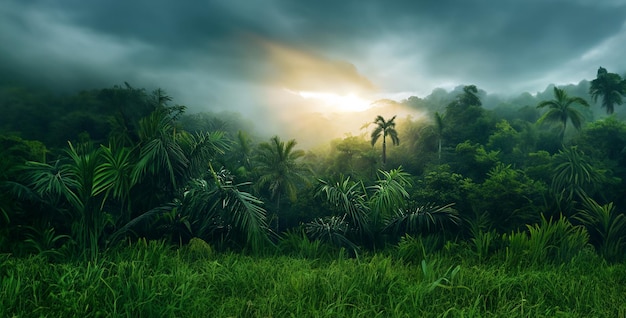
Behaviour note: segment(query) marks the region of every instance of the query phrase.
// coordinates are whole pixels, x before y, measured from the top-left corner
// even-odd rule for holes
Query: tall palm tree
[[[622,98],[626,93],[626,82],[618,74],[612,73],[608,73],[606,69],[602,67],[600,67],[597,72],[597,78],[591,81],[590,89],[589,92],[594,102],[597,102],[598,97],[602,97],[602,105],[606,110],[608,115],[614,112],[614,105],[620,105],[623,103]]]
[[[193,179],[189,184],[189,190],[184,195],[181,214],[189,218],[192,235],[209,240],[212,232],[219,232],[219,228],[228,229],[233,228],[252,249],[258,251],[265,243],[269,242],[266,212],[262,207],[263,202],[251,194],[239,188],[250,185],[249,182],[234,184],[232,175],[226,169],[216,172],[209,163],[212,179]]]
[[[387,122],[382,116],[378,115],[373,123],[377,125],[371,135],[371,143],[373,147],[382,134],[382,162],[384,166],[386,163],[386,139],[388,135],[391,138],[393,145],[399,145],[399,140],[397,132],[395,129],[395,120],[396,116],[394,116]]]
[[[109,173],[109,169],[104,167],[105,162],[102,153],[104,148],[93,148],[89,143],[77,146],[68,143],[69,147],[65,151],[66,156],[52,165],[44,163],[29,162],[26,172],[30,187],[51,206],[66,206],[71,225],[72,236],[76,243],[80,253],[84,256],[93,259],[97,256],[105,227],[111,222],[109,214],[104,211],[108,191],[113,187],[117,187],[115,175]]]
[[[259,189],[267,188],[269,190],[271,199],[276,199],[276,223],[278,226],[278,216],[280,207],[281,195],[286,194],[293,203],[297,197],[297,188],[298,184],[309,183],[308,176],[309,169],[297,160],[305,155],[305,151],[294,149],[297,144],[294,138],[286,142],[281,141],[278,136],[273,136],[269,142],[259,143],[258,152],[255,158],[257,163],[256,167],[259,178],[256,185]]]
[[[177,183],[184,174],[189,165],[189,161],[177,139],[177,135],[172,117],[166,108],[161,108],[156,110],[147,117],[142,119],[139,124],[140,149],[139,160],[136,164],[133,170],[132,175],[133,182],[138,182],[143,181],[146,176],[155,177],[157,178],[156,182],[161,183],[161,187],[173,189],[177,188]]]
[[[560,134],[559,133],[561,144],[563,141],[568,120],[571,121],[573,126],[578,130],[580,130],[582,125],[583,117],[582,113],[573,107],[576,103],[589,108],[587,101],[580,97],[571,97],[562,89],[554,87],[554,91],[555,99],[541,102],[537,105],[537,108],[542,108],[547,106],[549,109],[538,121],[538,123],[542,123],[545,121],[560,123],[561,127]]]

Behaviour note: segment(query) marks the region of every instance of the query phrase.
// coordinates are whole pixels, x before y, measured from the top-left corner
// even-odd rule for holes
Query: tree
[[[369,200],[369,204],[372,214],[372,224],[375,230],[380,226],[382,220],[388,218],[396,212],[399,208],[403,207],[410,196],[407,190],[412,186],[410,175],[402,170],[402,167],[388,171],[379,170],[379,175],[375,185],[367,188],[373,192]]]
[[[386,139],[388,135],[391,138],[393,145],[399,145],[399,140],[397,132],[395,129],[395,120],[396,116],[394,116],[387,122],[383,117],[378,115],[373,123],[377,125],[371,135],[371,143],[373,147],[382,134],[382,162],[384,166],[386,163]]]
[[[550,122],[559,123],[561,126],[559,137],[562,144],[568,120],[571,121],[573,126],[578,130],[580,130],[582,126],[583,116],[580,111],[573,107],[576,103],[589,108],[587,101],[580,97],[569,97],[565,91],[554,86],[554,91],[555,99],[540,102],[537,106],[537,108],[543,108],[547,106],[549,109],[538,121],[540,124],[546,121]]]
[[[474,212],[478,214],[485,213],[488,221],[497,230],[501,232],[507,232],[521,228],[525,225],[538,220],[540,204],[543,200],[546,189],[546,185],[542,182],[531,179],[524,172],[509,165],[499,163],[487,173],[487,177],[483,183],[469,184],[467,189],[469,201]]]
[[[24,140],[16,136],[8,136],[0,135],[0,252],[5,252],[11,243],[16,242],[21,235],[19,234],[24,232],[25,224],[33,224],[33,220],[42,221],[46,215],[36,214],[39,209],[32,208],[29,203],[37,200],[36,196],[29,188],[24,185],[24,163],[30,160],[34,160],[45,159],[46,148],[41,142]]]
[[[552,179],[551,188],[553,193],[562,195],[564,200],[569,201],[594,195],[597,190],[603,188],[602,185],[606,184],[606,171],[601,169],[600,165],[592,162],[590,157],[586,156],[582,151],[578,150],[577,145],[560,151],[554,157],[554,162],[555,166],[552,172]]]
[[[357,232],[362,235],[366,234],[370,234],[370,209],[367,203],[367,196],[365,188],[361,181],[355,182],[348,177],[340,176],[339,180],[335,182],[329,182],[319,179],[320,187],[316,195],[324,197],[326,201],[336,208],[336,212],[341,213],[344,219],[348,218],[348,221]]]
[[[437,138],[437,146],[438,160],[442,160],[441,159],[442,146],[443,138],[444,118],[445,117],[438,112],[435,112],[434,117],[435,126],[435,130]]]
[[[59,207],[60,211],[67,211],[66,216],[70,219],[72,236],[76,243],[80,253],[90,259],[96,259],[105,228],[111,221],[110,215],[104,210],[107,198],[105,194],[114,184],[114,178],[108,176],[103,166],[102,148],[93,149],[90,143],[75,146],[68,142],[69,147],[65,150],[66,156],[62,159],[58,160],[53,164],[34,162],[28,162],[28,168],[25,172],[29,181],[29,186],[51,206]]]
[[[189,183],[189,191],[183,196],[181,214],[188,217],[191,234],[201,238],[208,239],[217,232],[225,229],[227,236],[231,231],[231,227],[254,251],[259,251],[264,244],[269,242],[266,212],[261,206],[263,202],[251,194],[240,189],[251,184],[249,182],[234,184],[232,175],[224,169],[216,173],[211,166],[210,170],[212,178],[194,179]]]
[[[476,86],[474,85],[467,85],[469,86],[464,86],[463,90],[463,94],[458,95],[458,103],[462,105],[469,106],[482,106],[482,103],[478,95],[478,90]]]
[[[297,160],[305,155],[304,151],[294,149],[297,144],[296,140],[292,139],[286,142],[281,141],[278,136],[274,136],[267,142],[259,144],[257,154],[255,158],[257,171],[259,177],[256,185],[258,189],[267,188],[270,193],[270,198],[276,199],[276,219],[279,213],[281,196],[285,193],[292,202],[296,201],[297,195],[297,186],[301,183],[308,183],[308,175],[309,169]],[[278,218],[276,221],[278,227]]]
[[[598,97],[602,97],[602,102],[601,106],[606,109],[608,115],[614,112],[614,105],[621,105],[623,102],[622,98],[626,93],[626,82],[618,74],[612,73],[608,73],[606,69],[602,67],[600,67],[597,72],[597,78],[591,81],[589,92],[594,102],[597,102]]]
[[[180,142],[180,132],[176,131],[175,124],[167,109],[163,108],[156,110],[148,116],[139,121],[139,142],[136,146],[138,156],[131,173],[131,182],[137,185],[132,194],[139,206],[133,206],[135,211],[144,211],[163,204],[170,201],[178,187],[185,184],[184,176],[189,167],[190,162],[183,149]]]
[[[442,135],[448,145],[452,147],[467,140],[483,144],[486,142],[493,129],[495,123],[490,113],[482,107],[482,103],[478,95],[479,91],[475,85],[469,85],[463,87],[463,93],[459,94],[456,99],[446,106],[446,110],[442,119],[445,119],[445,124],[442,128]]]
[[[344,138],[331,141],[331,148],[329,156],[328,167],[324,174],[337,176],[340,175],[347,175],[362,180],[373,179],[376,169],[376,155],[366,139],[360,136],[347,136]]]

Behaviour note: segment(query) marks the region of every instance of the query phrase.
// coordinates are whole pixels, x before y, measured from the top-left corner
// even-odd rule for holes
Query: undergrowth
[[[453,257],[448,247],[436,253],[427,253],[424,249],[404,255],[416,258],[410,261],[391,253],[363,254],[358,258],[351,258],[342,253],[323,258],[284,256],[248,256],[236,253],[214,253],[207,244],[199,241],[177,250],[160,241],[140,241],[131,245],[107,251],[94,261],[73,261],[52,263],[42,256],[16,258],[6,255],[0,256],[0,317],[311,317],[625,317],[626,308],[623,297],[626,293],[626,264],[608,264],[590,250],[584,250],[561,264],[546,263],[523,266],[510,266],[498,259],[466,258]]]

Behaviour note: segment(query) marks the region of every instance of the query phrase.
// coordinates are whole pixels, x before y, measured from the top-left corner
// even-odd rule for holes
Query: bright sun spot
[[[334,111],[345,112],[358,112],[363,111],[371,107],[371,101],[359,97],[354,94],[341,95],[332,93],[300,91],[296,94],[306,99],[313,99],[318,100],[325,106]]]

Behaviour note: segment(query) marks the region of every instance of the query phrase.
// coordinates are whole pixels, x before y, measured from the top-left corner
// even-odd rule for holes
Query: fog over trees
[[[221,248],[265,248],[285,234],[300,227],[310,238],[356,251],[395,242],[404,234],[441,236],[446,240],[469,240],[487,230],[500,234],[523,230],[545,218],[559,218],[588,227],[591,243],[609,259],[623,258],[623,233],[608,249],[604,229],[597,229],[601,211],[620,228],[626,202],[623,193],[626,177],[626,112],[620,104],[624,86],[620,76],[600,68],[597,79],[561,87],[549,86],[542,92],[506,98],[490,94],[471,84],[449,91],[439,89],[424,98],[412,97],[399,101],[385,101],[363,113],[405,110],[419,111],[421,116],[372,116],[363,124],[360,134],[321,140],[312,148],[299,147],[297,136],[281,135],[281,128],[263,127],[263,123],[234,112],[190,112],[163,89],[150,91],[127,84],[66,94],[22,85],[4,84],[0,93],[3,154],[2,197],[2,249],[20,254],[56,248],[95,258],[99,251],[125,238],[164,237],[181,244],[196,236]],[[480,219],[481,229],[472,228]]]

